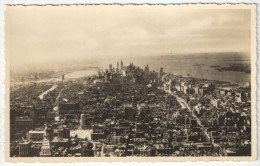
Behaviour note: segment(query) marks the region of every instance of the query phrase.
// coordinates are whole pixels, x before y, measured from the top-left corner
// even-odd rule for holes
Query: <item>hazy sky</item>
[[[21,6],[10,6],[6,8],[5,15],[5,26],[6,54],[12,58],[11,64],[15,64],[23,62],[29,64],[41,62],[54,61],[58,59],[71,59],[111,57],[122,59],[123,57],[134,56],[141,56],[173,54],[200,52],[250,52],[250,10],[236,9],[199,9],[184,8],[172,5],[173,6],[46,6],[42,7],[38,6],[25,7]]]

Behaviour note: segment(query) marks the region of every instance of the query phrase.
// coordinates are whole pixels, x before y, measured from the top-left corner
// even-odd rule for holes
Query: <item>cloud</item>
[[[52,62],[65,60],[82,59],[100,59],[104,57],[111,57],[122,58],[132,56],[139,56],[162,55],[172,53],[182,53],[224,51],[249,52],[250,48],[250,10],[240,9],[186,9],[183,7],[178,7],[174,6],[85,6],[49,6],[41,7],[33,6],[29,7],[13,6],[7,6],[5,16],[7,53],[11,56],[13,64],[19,64],[23,59],[28,64],[35,63]]]

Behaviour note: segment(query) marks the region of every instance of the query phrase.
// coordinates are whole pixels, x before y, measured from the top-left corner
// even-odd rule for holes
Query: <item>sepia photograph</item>
[[[108,5],[6,5],[4,13],[6,77],[5,84],[5,159],[12,162],[85,161],[209,161],[229,160],[234,161],[249,161],[256,160],[257,153],[256,96],[256,4],[249,4],[151,5],[123,5],[112,4]]]

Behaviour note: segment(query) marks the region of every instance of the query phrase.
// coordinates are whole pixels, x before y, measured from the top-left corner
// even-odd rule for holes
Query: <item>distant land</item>
[[[34,64],[30,64],[23,68],[18,69],[18,66],[11,66],[11,69],[16,69],[11,71],[11,82],[31,81],[61,77],[62,74],[66,74],[77,71],[86,70],[94,70],[106,68],[108,63],[112,65],[112,66],[116,66],[116,62],[122,60],[127,64],[133,62],[139,66],[143,68],[148,65],[156,71],[159,71],[162,66],[165,72],[172,73],[177,75],[190,76],[198,78],[203,78],[211,80],[217,80],[226,81],[243,85],[250,80],[250,57],[243,53],[233,52],[215,52],[213,53],[174,54],[151,56],[142,56],[138,57],[133,55],[133,56],[126,57],[110,58],[104,55],[104,59],[79,59],[75,58],[75,60],[64,63],[62,59],[59,63],[53,62],[49,64],[42,63],[41,65]],[[46,67],[40,67],[44,65]]]
[[[251,70],[249,65],[240,63],[231,63],[226,66],[214,65],[213,65],[209,67],[216,69],[214,70],[223,71],[233,71],[238,72],[251,73]]]

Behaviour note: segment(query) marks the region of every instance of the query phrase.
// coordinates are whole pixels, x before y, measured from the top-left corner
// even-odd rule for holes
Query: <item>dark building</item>
[[[65,114],[71,112],[69,111],[74,111],[79,109],[79,104],[77,103],[61,103],[61,105],[60,103],[58,107],[59,109],[59,114]]]
[[[91,140],[95,140],[104,139],[104,126],[101,124],[94,124],[93,127],[93,133],[91,135]]]
[[[33,128],[34,126],[34,120],[26,116],[24,117],[22,117],[16,118],[15,123],[15,131],[17,132],[21,130],[25,130],[27,128]]]
[[[148,74],[149,74],[149,66],[147,66],[149,65],[145,66],[145,73]]]
[[[160,68],[160,76],[161,78],[164,74],[163,68]]]
[[[133,107],[129,106],[124,106],[124,116],[126,120],[130,121],[134,121],[135,114],[136,112]]]
[[[109,64],[109,71],[112,72],[112,68],[113,70],[112,65],[112,64]]]
[[[121,70],[122,70],[124,66],[123,65],[123,61],[121,59]]]
[[[19,143],[19,156],[24,157],[29,157],[31,153],[31,142],[29,141],[23,141]]]
[[[82,145],[82,156],[89,157],[94,157],[94,155],[93,144],[90,142],[86,143],[85,141]]]
[[[111,73],[108,72],[108,70],[106,70],[105,75],[105,82],[110,82],[111,77]]]
[[[58,130],[58,134],[59,138],[70,138],[70,129],[66,127],[67,128],[59,128]]]

